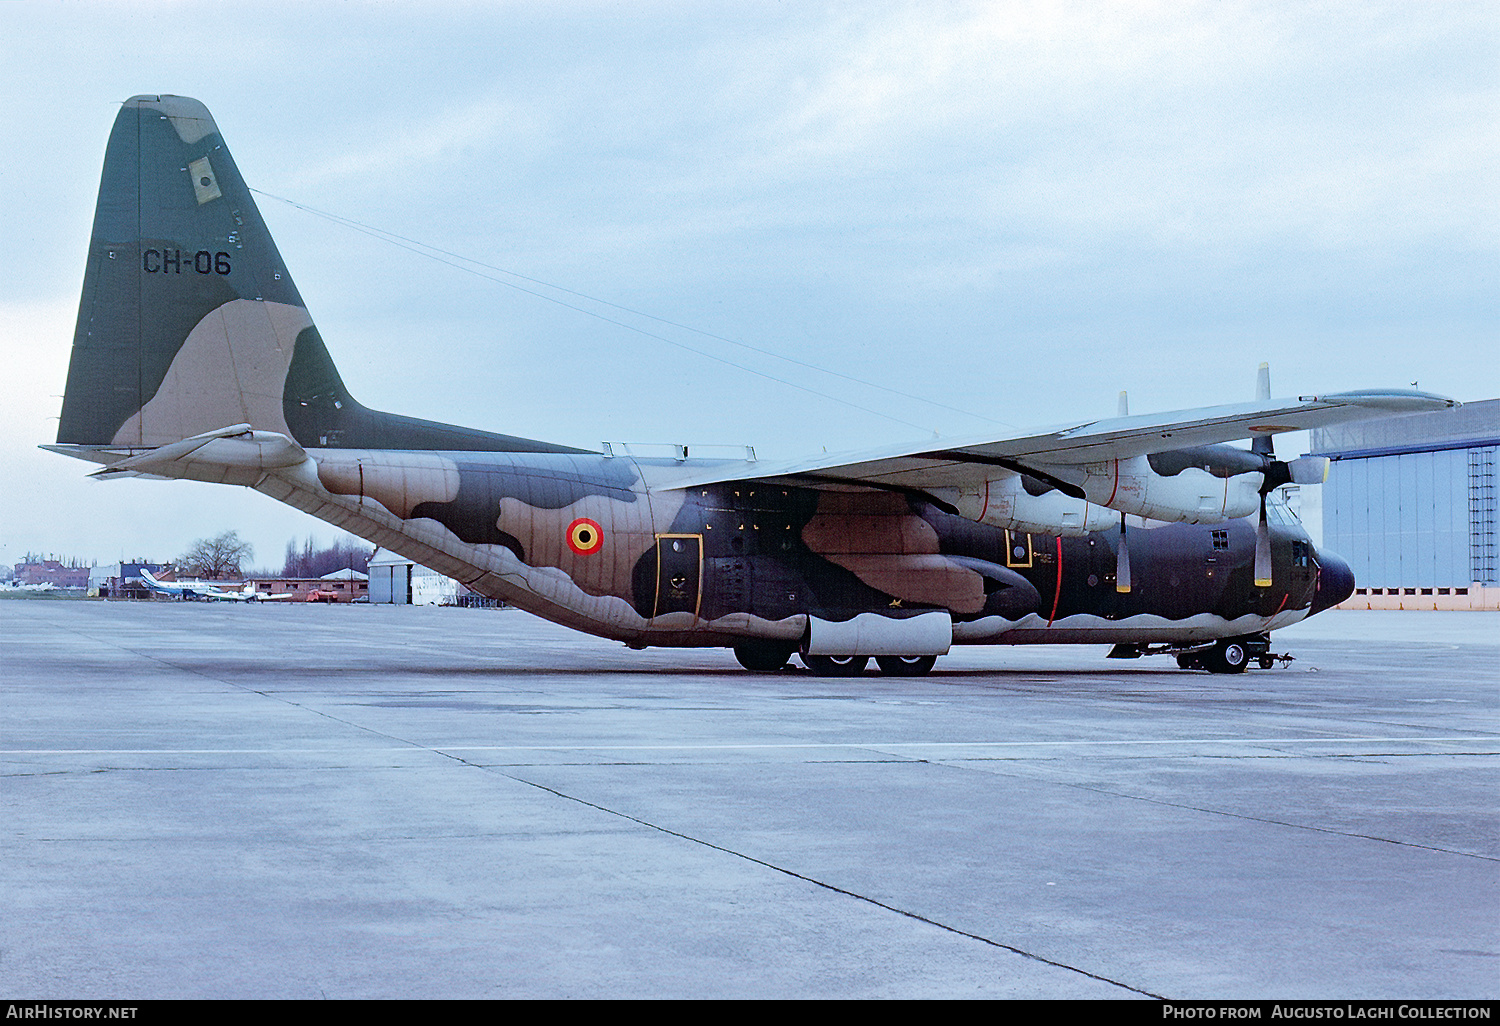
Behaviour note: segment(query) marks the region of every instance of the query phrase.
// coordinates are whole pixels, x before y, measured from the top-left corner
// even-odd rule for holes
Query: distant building
[[[292,595],[292,601],[343,603],[369,600],[369,580],[366,574],[350,569],[343,569],[315,578],[265,578],[247,579],[246,583],[254,584],[256,594],[261,596]]]
[[[87,589],[89,582],[91,567],[75,564],[69,565],[54,559],[43,559],[28,556],[26,560],[15,565],[13,577],[16,584],[26,586],[49,584],[56,588],[66,588]]]
[[[1500,608],[1500,541],[1497,537],[1496,456],[1500,441],[1500,399],[1467,404],[1458,409],[1313,430],[1310,439],[1312,452],[1336,461],[1323,490],[1323,546],[1346,559],[1356,577],[1356,594],[1344,605],[1359,608]]]
[[[459,582],[386,549],[379,548],[370,559],[370,602],[378,604],[423,605],[499,606],[499,601],[477,595]]]

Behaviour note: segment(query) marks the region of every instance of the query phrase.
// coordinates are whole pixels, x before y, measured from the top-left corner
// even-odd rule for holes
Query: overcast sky
[[[70,4],[0,0],[0,203],[0,563],[37,551],[91,559],[174,558],[195,539],[234,528],[256,545],[256,564],[279,567],[288,538],[334,540],[334,529],[249,491],[187,482],[85,481],[90,465],[36,449],[54,438],[103,152],[119,101],[137,93],[178,92],[206,103],[251,187],[573,292],[553,292],[488,269],[478,276],[268,198],[260,207],[350,390],[371,407],[585,447],[607,440],[754,444],[761,455],[783,456],[1113,416],[1121,388],[1137,413],[1251,399],[1257,363],[1270,360],[1276,395],[1411,384],[1469,401],[1500,396],[1500,180],[1500,5],[1493,3],[894,3]],[[493,281],[498,277],[589,310],[594,317]],[[674,323],[651,320],[572,295],[578,292]]]

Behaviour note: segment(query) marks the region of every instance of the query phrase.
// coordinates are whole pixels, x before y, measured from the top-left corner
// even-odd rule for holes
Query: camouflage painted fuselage
[[[839,622],[868,611],[897,618],[938,609],[952,615],[956,642],[1198,641],[1271,629],[1307,616],[1316,594],[1315,556],[1296,520],[1279,509],[1272,529],[1275,587],[1253,585],[1255,527],[1249,520],[1208,526],[1138,524],[1129,530],[1134,588],[1120,593],[1115,586],[1117,531],[1067,538],[1001,530],[946,513],[915,496],[870,489],[827,490],[754,480],[692,488],[673,487],[685,464],[589,454],[314,450],[316,481],[266,482],[261,489],[450,574],[474,589],[583,630],[639,645],[729,645],[745,637],[799,641],[811,616]]]

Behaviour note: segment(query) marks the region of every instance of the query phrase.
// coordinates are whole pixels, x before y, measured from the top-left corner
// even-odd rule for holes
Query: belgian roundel
[[[596,521],[586,518],[578,518],[567,527],[566,538],[569,548],[577,555],[585,556],[594,554],[602,547],[603,533],[601,527]]]

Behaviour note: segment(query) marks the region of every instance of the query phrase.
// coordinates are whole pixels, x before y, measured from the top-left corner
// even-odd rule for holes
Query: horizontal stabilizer
[[[101,479],[123,476],[149,476],[254,485],[268,472],[298,465],[308,459],[307,453],[293,440],[280,433],[252,430],[248,424],[237,424],[201,434],[116,461],[88,476]]]

